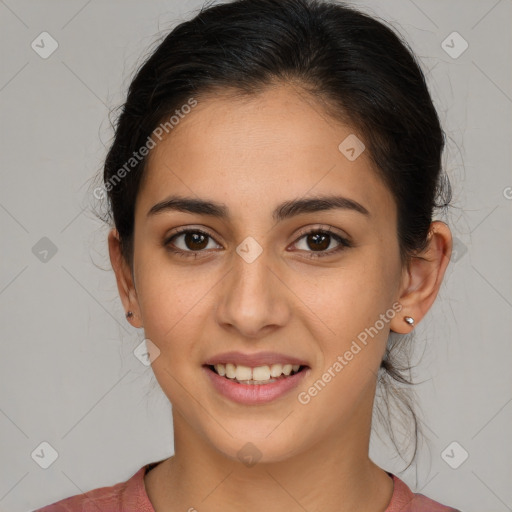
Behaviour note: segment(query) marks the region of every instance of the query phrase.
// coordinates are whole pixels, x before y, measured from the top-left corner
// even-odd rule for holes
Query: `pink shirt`
[[[86,493],[70,497],[36,510],[35,512],[96,512],[100,511],[115,512],[155,512],[145,490],[144,483],[144,474],[159,463],[155,462],[146,465],[141,468],[128,480],[109,487],[97,488]],[[461,512],[455,509],[445,506],[422,495],[413,493],[406,484],[395,475],[388,473],[394,481],[394,489],[391,500],[385,512]]]

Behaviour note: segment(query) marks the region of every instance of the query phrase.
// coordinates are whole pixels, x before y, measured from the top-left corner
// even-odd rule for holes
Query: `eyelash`
[[[314,259],[335,254],[346,248],[352,247],[352,243],[348,240],[333,232],[329,226],[323,226],[320,228],[315,228],[301,232],[298,236],[297,241],[311,234],[325,234],[333,238],[339,243],[338,247],[329,251],[305,251],[310,253],[306,258]],[[172,247],[171,241],[183,234],[192,233],[199,233],[213,240],[215,239],[208,233],[200,229],[181,228],[174,233],[171,237],[167,238],[164,242],[164,246],[171,252],[179,256],[187,258],[192,257],[196,259],[201,252],[205,252],[205,248],[199,251],[194,251],[190,250],[186,251]]]

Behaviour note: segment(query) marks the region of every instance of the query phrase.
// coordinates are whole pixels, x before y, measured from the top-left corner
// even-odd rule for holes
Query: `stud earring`
[[[410,325],[414,325],[414,320],[413,318],[409,316],[405,316],[404,319],[404,321]]]
[[[126,318],[130,318],[133,317],[133,313],[132,311],[128,311],[126,314]]]

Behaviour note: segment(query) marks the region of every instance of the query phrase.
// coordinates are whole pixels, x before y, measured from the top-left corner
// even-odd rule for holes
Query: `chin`
[[[209,438],[209,443],[223,456],[232,461],[240,463],[250,468],[254,465],[263,463],[270,464],[284,461],[292,457],[301,451],[302,444],[300,435],[291,433],[289,430],[279,433],[276,427],[282,419],[274,423],[272,429],[256,429],[253,425],[246,428],[239,428],[238,433],[226,425],[227,430],[234,435],[232,438],[229,434],[223,435],[219,438]]]

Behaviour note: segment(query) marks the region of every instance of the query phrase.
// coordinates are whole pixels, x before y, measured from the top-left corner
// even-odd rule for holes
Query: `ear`
[[[428,238],[428,244],[424,251],[413,256],[408,266],[403,272],[399,300],[403,308],[400,313],[393,318],[390,325],[392,331],[403,334],[410,332],[415,327],[404,320],[404,316],[413,317],[415,326],[424,317],[432,305],[438,293],[447,267],[450,260],[452,249],[452,236],[449,228],[444,222],[436,221],[431,223]]]
[[[121,249],[120,235],[116,229],[113,229],[109,232],[108,239],[109,252],[111,264],[116,276],[117,285],[119,293],[125,312],[131,311],[134,315],[127,320],[134,326],[138,328],[143,327],[141,319],[139,304],[131,270],[128,264],[122,254]]]

